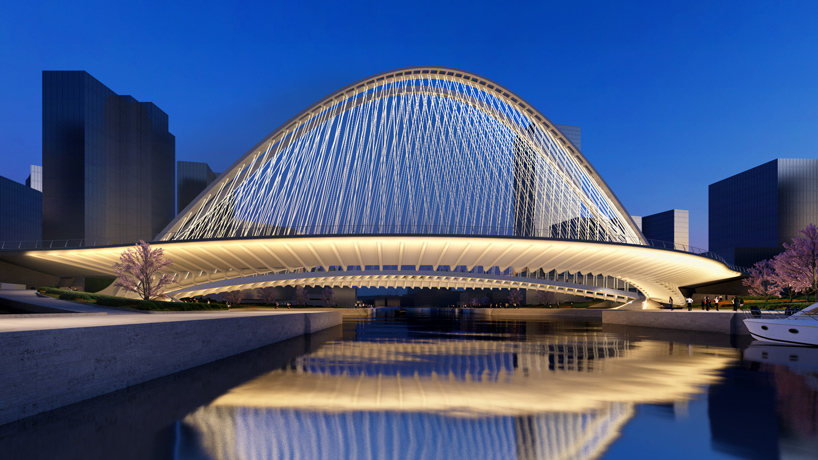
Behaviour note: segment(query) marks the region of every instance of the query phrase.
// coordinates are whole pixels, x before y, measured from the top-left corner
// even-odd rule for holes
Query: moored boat
[[[754,339],[767,342],[813,346],[818,346],[818,302],[804,309],[788,316],[783,314],[777,315],[760,314],[757,310],[752,312],[753,316],[743,321]]]

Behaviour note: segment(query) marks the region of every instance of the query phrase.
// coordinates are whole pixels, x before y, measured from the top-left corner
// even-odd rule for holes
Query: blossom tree
[[[796,290],[803,289],[807,290],[809,299],[809,292],[818,292],[818,229],[812,222],[804,229],[799,231],[802,235],[792,239],[792,243],[784,244],[785,251],[775,257],[775,270],[791,284]]]
[[[277,299],[276,293],[276,289],[271,286],[267,286],[259,289],[259,293],[260,297],[264,302],[264,303],[268,305],[274,303]]]
[[[127,249],[120,254],[120,262],[114,264],[116,279],[113,285],[137,294],[144,300],[151,300],[162,296],[165,287],[175,282],[175,275],[159,274],[160,270],[172,264],[172,260],[164,258],[164,252],[162,248],[152,249],[149,244],[141,240],[134,247]]]
[[[554,300],[554,293],[550,291],[537,291],[536,297],[539,305],[550,305]]]
[[[297,305],[301,305],[306,306],[308,298],[307,292],[305,288],[301,286],[297,286],[295,290],[295,301]]]
[[[515,306],[521,304],[523,299],[523,292],[518,289],[513,289],[509,291],[508,299],[510,304]]]
[[[334,298],[334,293],[333,288],[328,286],[322,291],[321,296],[322,303],[327,307],[332,307],[335,305]]]
[[[756,263],[753,267],[749,269],[749,277],[742,280],[742,284],[749,287],[749,294],[756,296],[763,296],[765,301],[771,296],[780,296],[781,289],[776,280],[777,278],[771,261],[767,260],[763,260]]]
[[[231,304],[239,304],[242,300],[244,296],[242,291],[240,290],[229,291],[225,296],[225,300]]]
[[[791,302],[795,293],[808,291],[810,287],[809,283],[803,278],[797,277],[798,270],[790,266],[792,260],[782,254],[776,256],[771,262],[774,272],[773,278],[775,282],[782,291],[786,291]]]

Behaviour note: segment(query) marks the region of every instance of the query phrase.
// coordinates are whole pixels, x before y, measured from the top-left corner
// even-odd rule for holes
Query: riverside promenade
[[[271,310],[257,311],[244,310],[147,314],[37,297],[34,291],[1,291],[3,298],[71,312],[9,315],[0,316],[0,424],[10,422],[264,346],[283,340],[337,326],[342,323],[342,313],[338,311]]]

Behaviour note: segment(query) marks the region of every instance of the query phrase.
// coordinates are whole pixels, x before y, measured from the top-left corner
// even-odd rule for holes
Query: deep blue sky
[[[219,172],[280,124],[311,103],[346,84],[384,70],[415,65],[440,65],[461,68],[494,80],[525,98],[554,122],[583,127],[582,150],[633,215],[645,215],[674,208],[691,210],[691,244],[707,247],[707,185],[777,157],[805,158],[818,156],[818,1],[615,2],[543,1],[518,2],[450,1],[374,2],[63,2],[7,2],[0,14],[0,175],[23,182],[30,164],[41,164],[41,70],[85,70],[116,92],[155,103],[170,115],[171,130],[177,137],[177,160],[206,161]]]

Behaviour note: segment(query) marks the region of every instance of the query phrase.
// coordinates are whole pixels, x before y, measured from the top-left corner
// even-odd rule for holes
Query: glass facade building
[[[177,161],[177,213],[183,211],[187,205],[191,202],[212,182],[217,178],[219,174],[213,172],[207,163],[183,161]]]
[[[30,175],[26,180],[25,185],[34,189],[38,191],[42,192],[42,166],[36,165],[30,165]]]
[[[119,96],[84,71],[43,71],[43,239],[83,239],[89,244],[111,240],[132,241],[139,239],[152,240],[175,215],[174,189],[175,138],[168,130],[168,115],[152,103],[136,101],[132,96]]]
[[[0,176],[0,241],[5,242],[38,241],[42,239],[42,192],[7,178]]]
[[[788,242],[810,223],[818,223],[818,159],[777,159],[709,185],[709,249],[725,258],[730,263],[748,267],[759,261],[773,257],[783,249],[783,244]]]
[[[673,243],[677,245],[689,246],[689,211],[674,209],[651,215],[641,217],[641,230],[646,239]]]
[[[578,149],[582,150],[581,143],[581,127],[577,126],[557,124],[555,122],[554,126],[562,132]]]

